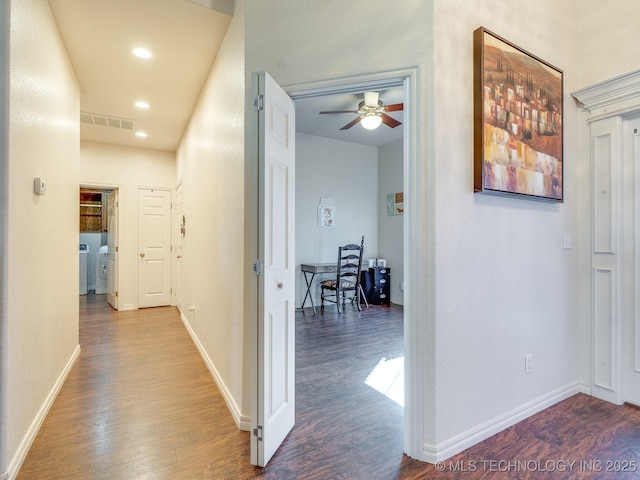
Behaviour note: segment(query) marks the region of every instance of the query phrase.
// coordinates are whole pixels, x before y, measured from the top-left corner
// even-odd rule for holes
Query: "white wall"
[[[248,375],[243,375],[245,346],[243,311],[243,274],[246,270],[243,257],[244,239],[243,217],[244,213],[244,27],[241,2],[237,2],[233,19],[178,150],[178,180],[183,180],[183,207],[186,220],[186,233],[183,240],[182,304],[192,304],[196,310],[182,309],[183,319],[188,325],[220,388],[237,423],[243,428],[249,428],[250,404]]]
[[[575,31],[567,20],[575,15],[574,4],[549,1],[508,3],[497,1],[489,2],[482,10],[470,8],[468,1],[439,2],[436,11],[436,50],[435,65],[440,73],[434,78],[436,99],[450,98],[458,92],[472,91],[472,53],[459,48],[481,24],[565,71],[564,156],[565,204],[548,204],[476,195],[471,194],[472,165],[471,129],[472,103],[437,101],[433,111],[436,136],[434,152],[436,184],[435,194],[436,210],[435,224],[437,261],[436,332],[440,379],[436,384],[436,409],[460,413],[449,418],[437,417],[438,442],[462,433],[482,432],[480,424],[531,413],[531,406],[543,405],[571,392],[578,382],[578,308],[580,304],[578,246],[572,250],[563,250],[563,232],[576,233],[581,212],[590,204],[580,196],[589,182],[581,173],[576,155],[576,106],[568,94],[575,82]],[[524,376],[524,355],[533,354],[534,372]],[[540,22],[517,22],[518,18],[526,19],[545,18]],[[477,400],[470,409],[470,396]],[[449,56],[457,51],[454,61]]]
[[[576,107],[567,94],[576,83],[575,2],[490,0],[480,6],[473,0],[405,1],[402,6],[386,1],[321,2],[282,0],[275,2],[252,2],[247,8],[247,71],[267,69],[283,86],[355,74],[421,65],[422,83],[417,87],[425,100],[418,130],[423,148],[418,153],[427,173],[423,185],[425,219],[417,227],[428,264],[411,266],[425,282],[415,287],[425,295],[415,300],[424,304],[425,318],[413,320],[425,324],[425,421],[418,429],[423,431],[421,458],[443,458],[578,389],[578,305],[585,292],[579,288],[579,245],[569,252],[562,249],[563,232],[576,232],[581,211],[589,207],[580,194],[588,184],[576,157]],[[473,194],[472,31],[482,25],[565,70],[565,204],[548,204],[516,199],[482,196]],[[382,19],[392,28],[377,30],[377,36],[366,35],[371,25]],[[524,376],[524,355],[533,353],[534,373]]]
[[[3,52],[1,64],[8,64],[10,74],[0,76],[4,104],[3,123],[8,119],[8,137],[4,128],[0,165],[4,181],[0,201],[3,223],[0,230],[1,310],[0,438],[0,474],[8,471],[9,477],[14,478],[57,391],[79,352],[78,337],[78,201],[79,89],[46,0],[11,0],[0,7],[2,45],[10,44],[9,58]],[[33,193],[34,177],[42,177],[49,186],[45,196],[38,196]],[[5,28],[10,7],[10,28]]]
[[[119,191],[119,278],[118,293],[120,310],[130,310],[138,307],[138,187],[150,187],[173,189],[176,183],[175,171],[176,167],[175,154],[171,152],[119,146],[83,141],[80,146],[80,164],[79,185],[87,186],[118,187]]]
[[[404,293],[400,288],[404,278],[403,239],[404,215],[388,216],[387,211],[387,194],[403,192],[403,140],[399,140],[379,148],[379,163],[378,214],[379,218],[378,231],[379,244],[378,257],[387,259],[387,265],[390,269],[390,298],[392,303],[404,305]]]
[[[351,243],[359,244],[364,234],[364,258],[377,258],[378,251],[378,148],[310,135],[296,133],[296,221],[296,307],[300,307],[306,291],[306,286],[300,267],[300,263],[327,263],[337,261],[337,246]],[[336,209],[336,228],[332,230],[319,230],[317,220],[317,210],[321,197],[333,198]],[[320,305],[319,281],[312,291],[315,305]],[[304,307],[311,307],[308,299]]]
[[[640,4],[634,1],[622,0],[612,0],[603,3],[597,0],[581,0],[578,4],[577,21],[577,58],[578,62],[577,81],[576,87],[581,88],[640,68],[640,42],[636,42],[638,27],[638,16],[640,12]]]

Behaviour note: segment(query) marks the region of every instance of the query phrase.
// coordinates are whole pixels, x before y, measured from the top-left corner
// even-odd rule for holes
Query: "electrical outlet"
[[[533,369],[532,360],[532,354],[527,354],[525,357],[525,374],[529,374],[532,373],[532,367]]]

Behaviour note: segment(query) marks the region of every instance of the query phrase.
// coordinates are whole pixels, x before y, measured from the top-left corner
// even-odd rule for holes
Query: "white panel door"
[[[620,349],[618,343],[622,315],[620,285],[622,256],[619,227],[621,197],[620,184],[621,170],[618,155],[619,122],[615,117],[591,123],[592,175],[592,244],[591,259],[592,263],[593,319],[593,359],[592,396],[614,403],[620,403]]]
[[[175,214],[174,241],[175,268],[173,289],[175,297],[175,304],[182,312],[182,278],[183,246],[183,241],[186,230],[185,219],[183,207],[183,187],[181,181],[176,188],[175,197],[175,203],[174,210]]]
[[[171,305],[171,256],[171,192],[167,190],[149,189],[139,189],[139,258],[139,308]]]
[[[107,301],[114,309],[118,310],[118,228],[119,190],[115,189],[107,196],[107,223],[108,269],[107,292]]]
[[[628,273],[625,278],[630,285],[625,291],[633,292],[633,299],[626,303],[630,306],[625,311],[625,317],[623,329],[623,349],[624,353],[622,374],[625,391],[623,400],[640,406],[640,281],[637,280],[640,273],[640,117],[627,121],[624,131],[625,142],[625,187],[633,194],[625,195],[625,205],[630,212],[630,216],[625,216],[634,227],[632,232],[627,233],[626,243],[633,247],[625,251],[635,262],[628,262],[633,265],[633,271]]]
[[[254,75],[254,92],[258,98],[259,172],[259,256],[262,274],[258,276],[257,375],[257,413],[252,416],[251,458],[253,464],[265,466],[294,425],[295,417],[295,398],[294,277],[295,267],[294,263],[295,111],[293,101],[273,80],[266,72]]]

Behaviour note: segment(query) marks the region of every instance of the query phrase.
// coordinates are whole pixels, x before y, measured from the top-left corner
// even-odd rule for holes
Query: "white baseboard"
[[[128,305],[123,305],[118,308],[119,311],[128,311],[137,310],[137,308],[135,305],[131,304],[126,304]]]
[[[22,465],[48,413],[65,381],[68,375],[80,354],[81,349],[79,344],[67,362],[61,373],[47,396],[43,404],[31,424],[11,461],[6,472],[0,478],[6,478],[9,480],[15,480]]]
[[[503,415],[490,420],[437,445],[431,445],[425,444],[423,448],[423,456],[422,460],[433,464],[445,460],[529,417],[578,393],[583,393],[583,386],[576,382],[561,388],[512,410]]]
[[[211,359],[191,327],[185,315],[181,314],[181,319],[212,376],[217,385],[238,428],[245,431],[250,431],[251,425],[251,421],[250,417],[241,414],[240,410],[234,400],[232,396],[221,377],[217,371]]]

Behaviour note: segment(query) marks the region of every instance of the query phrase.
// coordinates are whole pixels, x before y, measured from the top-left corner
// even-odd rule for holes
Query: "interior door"
[[[118,310],[118,230],[119,190],[115,189],[107,196],[107,223],[108,269],[107,292],[107,301],[114,309]]]
[[[183,208],[183,187],[181,181],[176,188],[175,199],[175,207],[174,209],[175,215],[174,240],[175,269],[174,276],[174,282],[173,289],[175,297],[175,304],[182,312],[182,265],[183,259],[182,255],[183,249],[183,240],[186,233],[186,221]]]
[[[256,265],[258,273],[258,295],[256,393],[257,412],[252,415],[251,459],[253,464],[265,466],[294,425],[295,417],[295,400],[294,275],[295,269],[294,245],[295,129],[295,111],[293,101],[273,80],[265,71],[253,76],[253,90],[258,111],[259,217],[259,259]]]
[[[625,277],[635,285],[627,291],[633,291],[633,300],[629,302],[630,308],[625,310],[622,339],[623,345],[623,369],[624,401],[640,406],[640,283],[638,275],[640,271],[640,229],[640,118],[635,118],[626,122],[624,131],[625,155],[624,177],[629,191],[633,192],[632,196],[625,198],[625,206],[631,210],[633,215],[631,223],[634,227],[631,236],[627,236],[627,245],[634,245],[630,255],[634,259],[633,272]]]
[[[138,302],[139,308],[171,305],[171,229],[171,194],[170,190],[148,189],[140,188],[139,193],[139,289]]]

